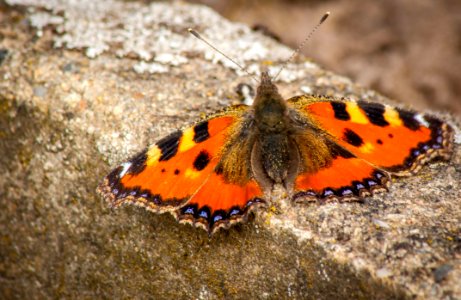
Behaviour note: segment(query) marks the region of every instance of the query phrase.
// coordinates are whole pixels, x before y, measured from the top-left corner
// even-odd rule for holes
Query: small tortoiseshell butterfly
[[[184,130],[172,133],[116,168],[106,177],[98,190],[113,208],[126,203],[131,203],[159,213],[172,212],[179,221],[201,227],[211,233],[246,219],[248,212],[258,205],[266,203],[267,196],[275,184],[283,184],[293,201],[348,201],[359,200],[378,191],[386,190],[390,182],[390,175],[405,176],[416,173],[422,165],[436,157],[449,160],[452,149],[454,132],[451,127],[436,117],[376,103],[302,95],[284,101],[267,72],[263,72],[253,106],[242,105],[232,106],[214,114]]]

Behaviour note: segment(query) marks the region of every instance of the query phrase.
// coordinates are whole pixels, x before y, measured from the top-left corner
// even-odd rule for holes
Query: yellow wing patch
[[[371,143],[367,142],[358,149],[363,153],[369,153],[373,152],[373,151],[375,148]]]
[[[191,168],[187,168],[189,169],[186,169],[185,173],[185,177],[190,179],[194,179],[200,176],[201,173]]]
[[[146,165],[150,167],[153,166],[154,166],[158,163],[159,159],[161,156],[161,151],[156,145],[152,145],[149,150],[148,149],[147,156]]]
[[[178,151],[181,153],[187,151],[196,145],[196,143],[193,139],[195,134],[194,132],[194,128],[192,127],[184,131],[180,142]]]
[[[346,110],[349,114],[351,119],[350,121],[354,123],[361,124],[369,124],[369,121],[367,117],[364,113],[359,107],[357,103],[353,102],[349,102],[347,103],[346,104]]]
[[[386,106],[384,114],[384,119],[392,126],[402,126],[403,124],[401,119],[398,113],[394,108],[387,106]]]

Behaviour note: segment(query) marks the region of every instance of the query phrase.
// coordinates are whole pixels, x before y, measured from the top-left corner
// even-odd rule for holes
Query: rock
[[[289,49],[243,26],[226,21],[208,8],[181,3],[170,4],[114,1],[7,0],[3,8],[0,48],[6,54],[0,68],[0,229],[0,295],[4,298],[183,298],[306,298],[310,299],[359,298],[389,299],[461,297],[460,233],[461,205],[461,152],[457,144],[451,162],[438,162],[424,168],[418,176],[396,180],[388,193],[369,198],[364,203],[295,205],[283,198],[274,213],[262,211],[250,222],[209,237],[204,231],[179,224],[169,215],[155,215],[133,206],[111,211],[95,192],[96,186],[113,166],[178,127],[190,123],[202,114],[216,110],[236,100],[235,88],[242,82],[251,83],[251,79],[187,33],[187,27],[197,28],[227,54],[240,60],[253,74],[263,59],[271,61],[273,70],[291,53]],[[323,70],[313,63],[297,58],[282,74],[279,81],[281,92],[287,97],[301,93],[301,87],[310,87],[314,93],[390,102],[382,96],[354,85],[350,80]],[[168,72],[141,72],[136,67],[143,63],[163,66]],[[445,264],[452,268],[449,272],[433,271]],[[450,123],[460,122],[445,114]]]
[[[433,275],[434,273],[434,278],[436,282],[440,282],[445,279],[453,268],[453,266],[446,264],[443,265],[434,270]]]

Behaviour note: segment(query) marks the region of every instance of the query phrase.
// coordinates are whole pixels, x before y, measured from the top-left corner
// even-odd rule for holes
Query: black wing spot
[[[343,139],[348,143],[356,147],[359,147],[363,145],[363,139],[356,133],[350,129],[348,128],[347,127],[344,131]]]
[[[341,120],[347,121],[350,120],[350,116],[346,109],[346,103],[342,102],[336,102],[332,101],[334,102],[330,102],[333,109],[335,118]]]
[[[393,134],[389,133],[388,136],[389,138],[393,138],[395,136]]]
[[[358,101],[358,105],[365,113],[369,121],[373,124],[382,127],[388,126],[390,124],[384,119],[385,106],[379,103],[373,103],[362,101]]]
[[[397,108],[398,109],[396,109],[398,113],[400,118],[403,122],[404,126],[408,128],[413,131],[415,131],[419,129],[420,128],[420,124],[419,123],[415,118],[415,113]]]
[[[194,132],[194,136],[193,138],[194,142],[198,143],[202,142],[206,140],[210,137],[208,129],[208,121],[204,121],[204,122],[199,123],[193,127]]]
[[[175,175],[179,175],[180,171],[179,169],[175,169],[174,173]]]
[[[157,142],[156,144],[162,153],[159,159],[159,161],[166,161],[175,156],[178,150],[180,138],[182,137],[182,133],[181,131],[177,131],[166,137]]]
[[[208,165],[210,161],[210,157],[209,153],[204,150],[202,150],[198,155],[194,161],[193,164],[194,168],[198,171],[200,171],[204,169]]]
[[[380,139],[377,139],[376,142],[380,145],[384,144],[382,143],[384,142]]]

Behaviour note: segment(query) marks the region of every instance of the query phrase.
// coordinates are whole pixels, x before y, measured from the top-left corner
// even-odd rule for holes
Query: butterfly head
[[[260,85],[258,86],[255,100],[253,104],[255,117],[255,122],[259,130],[263,132],[284,132],[287,128],[286,115],[287,109],[285,101],[279,93],[277,88],[266,70],[261,73],[261,78]]]

